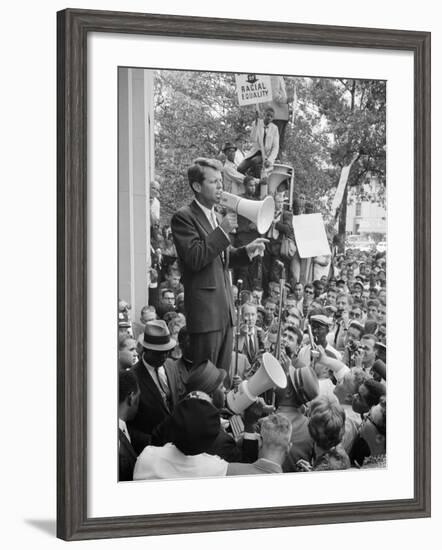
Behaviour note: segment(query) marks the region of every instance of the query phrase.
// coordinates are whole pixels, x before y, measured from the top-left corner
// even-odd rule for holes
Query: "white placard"
[[[271,78],[267,75],[247,74],[236,74],[235,77],[239,106],[254,105],[260,103],[268,102],[272,100]]]
[[[331,253],[321,213],[314,214],[306,214],[293,216],[293,224],[295,239],[300,258],[307,258],[325,255],[330,255]]]

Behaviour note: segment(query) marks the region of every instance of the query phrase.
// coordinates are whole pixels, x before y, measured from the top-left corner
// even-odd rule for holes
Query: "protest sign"
[[[293,225],[296,244],[300,258],[306,258],[325,255],[330,255],[331,253],[321,213],[307,214],[293,216]]]
[[[253,105],[260,103],[267,102],[272,100],[272,92],[270,76],[266,75],[248,74],[236,74],[235,77],[239,104],[240,106]]]

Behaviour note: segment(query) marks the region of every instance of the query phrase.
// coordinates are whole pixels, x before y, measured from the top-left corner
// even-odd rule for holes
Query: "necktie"
[[[253,357],[254,355],[254,351],[253,336],[251,333],[249,336],[249,353],[250,357]]]
[[[170,398],[170,390],[168,385],[167,374],[166,376],[165,370],[163,366],[160,366],[156,371],[158,382],[161,389],[164,394],[164,397],[166,401]]]
[[[218,226],[218,221],[216,217],[215,212],[214,210],[211,210],[211,222],[213,229],[216,229]],[[224,264],[225,264],[225,254],[223,250],[221,253],[221,257]]]
[[[264,135],[263,140],[264,150],[265,148],[266,137],[267,131],[267,126],[264,126]]]
[[[216,228],[218,225],[216,217],[214,210],[211,210],[211,224],[213,229],[217,229]]]

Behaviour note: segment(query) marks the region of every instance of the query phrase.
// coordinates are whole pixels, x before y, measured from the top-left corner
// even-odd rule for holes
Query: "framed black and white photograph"
[[[58,537],[68,540],[422,517],[430,514],[430,310],[429,33],[65,9],[58,14]]]

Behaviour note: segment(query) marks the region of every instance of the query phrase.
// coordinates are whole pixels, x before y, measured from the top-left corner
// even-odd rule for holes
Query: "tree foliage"
[[[382,190],[385,186],[385,152],[386,90],[384,81],[286,77],[286,85],[290,96],[295,91],[296,100],[291,114],[293,122],[287,126],[285,149],[281,156],[281,161],[294,167],[296,191],[304,194],[326,210],[330,203],[339,179],[341,168],[356,156],[349,178],[349,184],[361,197],[367,192],[364,183],[375,178],[380,186],[374,200],[382,201]],[[156,171],[164,182],[161,189],[161,201],[163,213],[166,220],[179,207],[189,201],[192,195],[187,183],[186,170],[192,160],[199,156],[218,157],[225,141],[232,141],[238,136],[248,137],[255,109],[251,107],[238,107],[234,75],[229,73],[195,72],[160,70],[155,72],[155,141]]]

